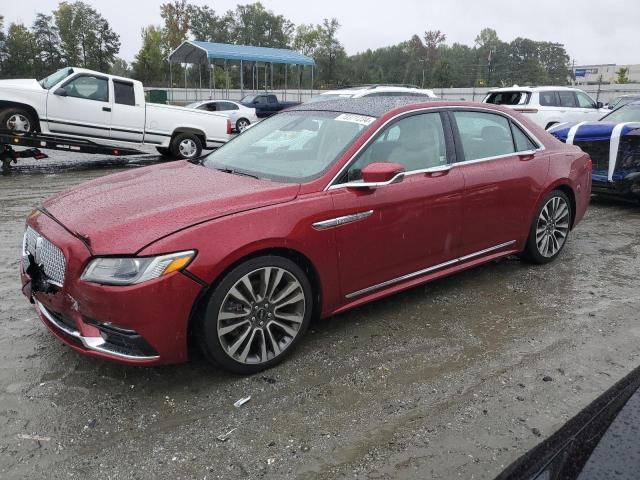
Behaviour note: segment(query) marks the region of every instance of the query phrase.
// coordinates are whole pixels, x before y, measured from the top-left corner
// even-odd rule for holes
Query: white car
[[[231,137],[232,124],[226,115],[166,105],[146,103],[142,82],[79,68],[69,67],[60,70],[40,81],[33,79],[12,79],[0,81],[0,128],[20,132],[39,132],[119,144],[128,143],[155,145],[161,154],[186,159],[198,157],[204,148],[215,148],[227,142]]]
[[[382,96],[413,96],[420,97],[437,98],[433,91],[428,89],[422,89],[413,86],[397,85],[367,85],[365,86],[359,86],[327,91],[312,98],[306,103],[312,103],[337,99],[354,98]]]
[[[567,122],[596,121],[609,112],[600,102],[596,102],[588,95],[580,89],[568,87],[524,87],[515,86],[506,88],[500,88],[489,91],[483,102],[505,106],[527,115],[532,121],[546,130],[555,124]]]
[[[250,125],[260,121],[256,114],[256,109],[247,107],[238,102],[226,100],[209,100],[192,103],[185,106],[191,108],[213,112],[221,113],[227,115],[231,120],[233,128],[240,133]]]

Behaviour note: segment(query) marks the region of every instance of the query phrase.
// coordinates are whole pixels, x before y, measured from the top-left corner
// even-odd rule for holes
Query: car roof
[[[487,93],[508,92],[528,92],[530,93],[542,91],[583,91],[577,88],[562,86],[542,86],[538,87],[526,86],[521,87],[519,86],[514,86],[510,87],[507,87],[492,89]]]
[[[489,104],[484,104],[468,102],[452,101],[444,101],[441,99],[425,97],[414,97],[410,96],[404,97],[393,97],[378,96],[374,97],[347,98],[324,101],[320,101],[312,103],[306,103],[287,109],[288,112],[293,111],[328,111],[370,116],[371,117],[381,117],[386,113],[393,110],[411,105],[422,106],[428,105],[434,107],[457,106],[463,108],[468,106],[487,108]],[[491,109],[502,112],[506,111],[505,109],[491,105]]]
[[[340,89],[331,90],[323,92],[319,95],[324,95],[329,94],[333,95],[342,94],[355,94],[367,92],[381,91],[398,92],[409,92],[413,91],[422,93],[423,92],[433,92],[429,89],[422,89],[416,86],[400,85],[371,85],[367,86],[359,86],[347,87]]]

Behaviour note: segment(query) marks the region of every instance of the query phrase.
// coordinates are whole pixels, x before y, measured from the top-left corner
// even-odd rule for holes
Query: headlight
[[[152,257],[107,257],[97,258],[91,261],[81,276],[81,280],[108,285],[129,285],[141,283],[185,268],[195,256],[195,251],[184,251],[175,253]]]

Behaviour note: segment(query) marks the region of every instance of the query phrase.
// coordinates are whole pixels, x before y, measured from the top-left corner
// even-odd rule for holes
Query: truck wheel
[[[26,110],[18,107],[10,107],[0,111],[0,129],[7,130],[17,133],[29,133],[36,130],[37,122],[32,114]]]
[[[199,157],[202,152],[202,144],[199,138],[195,134],[189,133],[180,133],[173,138],[170,147],[171,152],[176,159],[183,159],[190,160]]]
[[[162,157],[167,157],[171,156],[171,152],[169,148],[165,147],[156,147],[156,149],[160,155],[164,156]]]
[[[236,131],[239,133],[243,132],[250,124],[250,121],[245,118],[240,118],[236,123]]]

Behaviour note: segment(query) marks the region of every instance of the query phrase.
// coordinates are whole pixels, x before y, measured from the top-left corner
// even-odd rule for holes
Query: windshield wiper
[[[249,177],[260,180],[258,176],[245,172],[228,168],[217,168],[215,169],[226,173]]]

